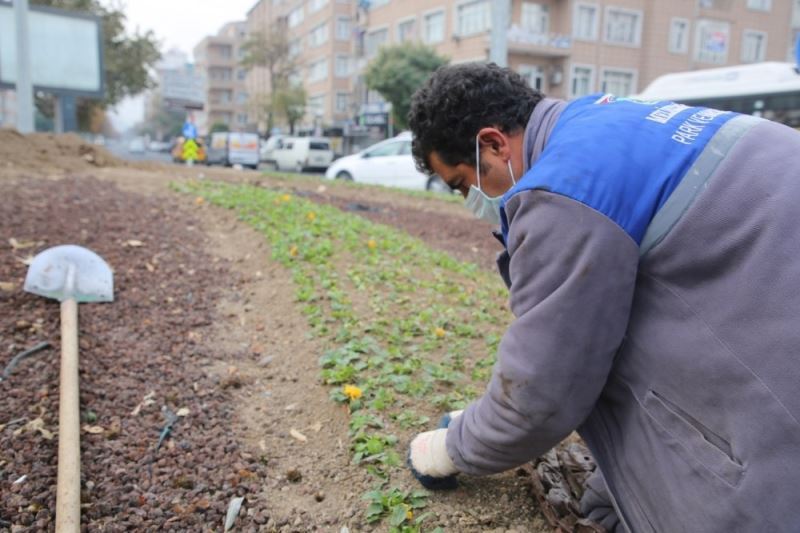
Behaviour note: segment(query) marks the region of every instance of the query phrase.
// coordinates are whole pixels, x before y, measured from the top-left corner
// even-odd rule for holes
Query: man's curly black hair
[[[494,126],[506,133],[512,134],[526,127],[535,106],[544,97],[540,92],[530,87],[520,75],[507,68],[502,68],[493,63],[467,63],[440,67],[413,96],[407,122],[413,135],[412,152],[418,169],[427,174],[434,174],[430,164],[430,154],[435,151],[445,164],[454,166],[460,163],[475,165],[474,138],[482,127]]]

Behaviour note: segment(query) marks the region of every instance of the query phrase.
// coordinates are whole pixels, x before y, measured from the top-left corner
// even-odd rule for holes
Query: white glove
[[[411,441],[409,459],[412,467],[418,474],[435,478],[442,478],[457,474],[458,470],[450,458],[446,448],[446,442],[447,429],[437,429],[419,434]]]

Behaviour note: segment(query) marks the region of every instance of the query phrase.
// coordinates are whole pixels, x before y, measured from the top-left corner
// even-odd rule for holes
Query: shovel
[[[47,249],[36,256],[29,267],[24,286],[25,291],[45,297],[59,300],[61,304],[61,337],[62,347],[60,377],[58,459],[56,513],[56,533],[80,532],[80,461],[78,361],[78,302],[113,302],[113,274],[107,263],[95,253],[83,247],[72,245],[64,245]]]

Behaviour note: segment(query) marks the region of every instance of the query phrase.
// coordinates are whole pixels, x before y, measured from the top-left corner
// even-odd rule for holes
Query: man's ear
[[[506,159],[510,156],[510,146],[507,138],[498,128],[492,127],[485,127],[478,131],[478,139],[482,149],[489,148],[492,155]]]

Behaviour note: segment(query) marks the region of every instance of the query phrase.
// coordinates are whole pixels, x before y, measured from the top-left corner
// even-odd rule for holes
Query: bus
[[[668,74],[655,79],[637,98],[643,100],[668,100],[694,106],[701,106],[759,116],[800,129],[800,74],[795,64],[779,62],[764,62],[760,63]]]

